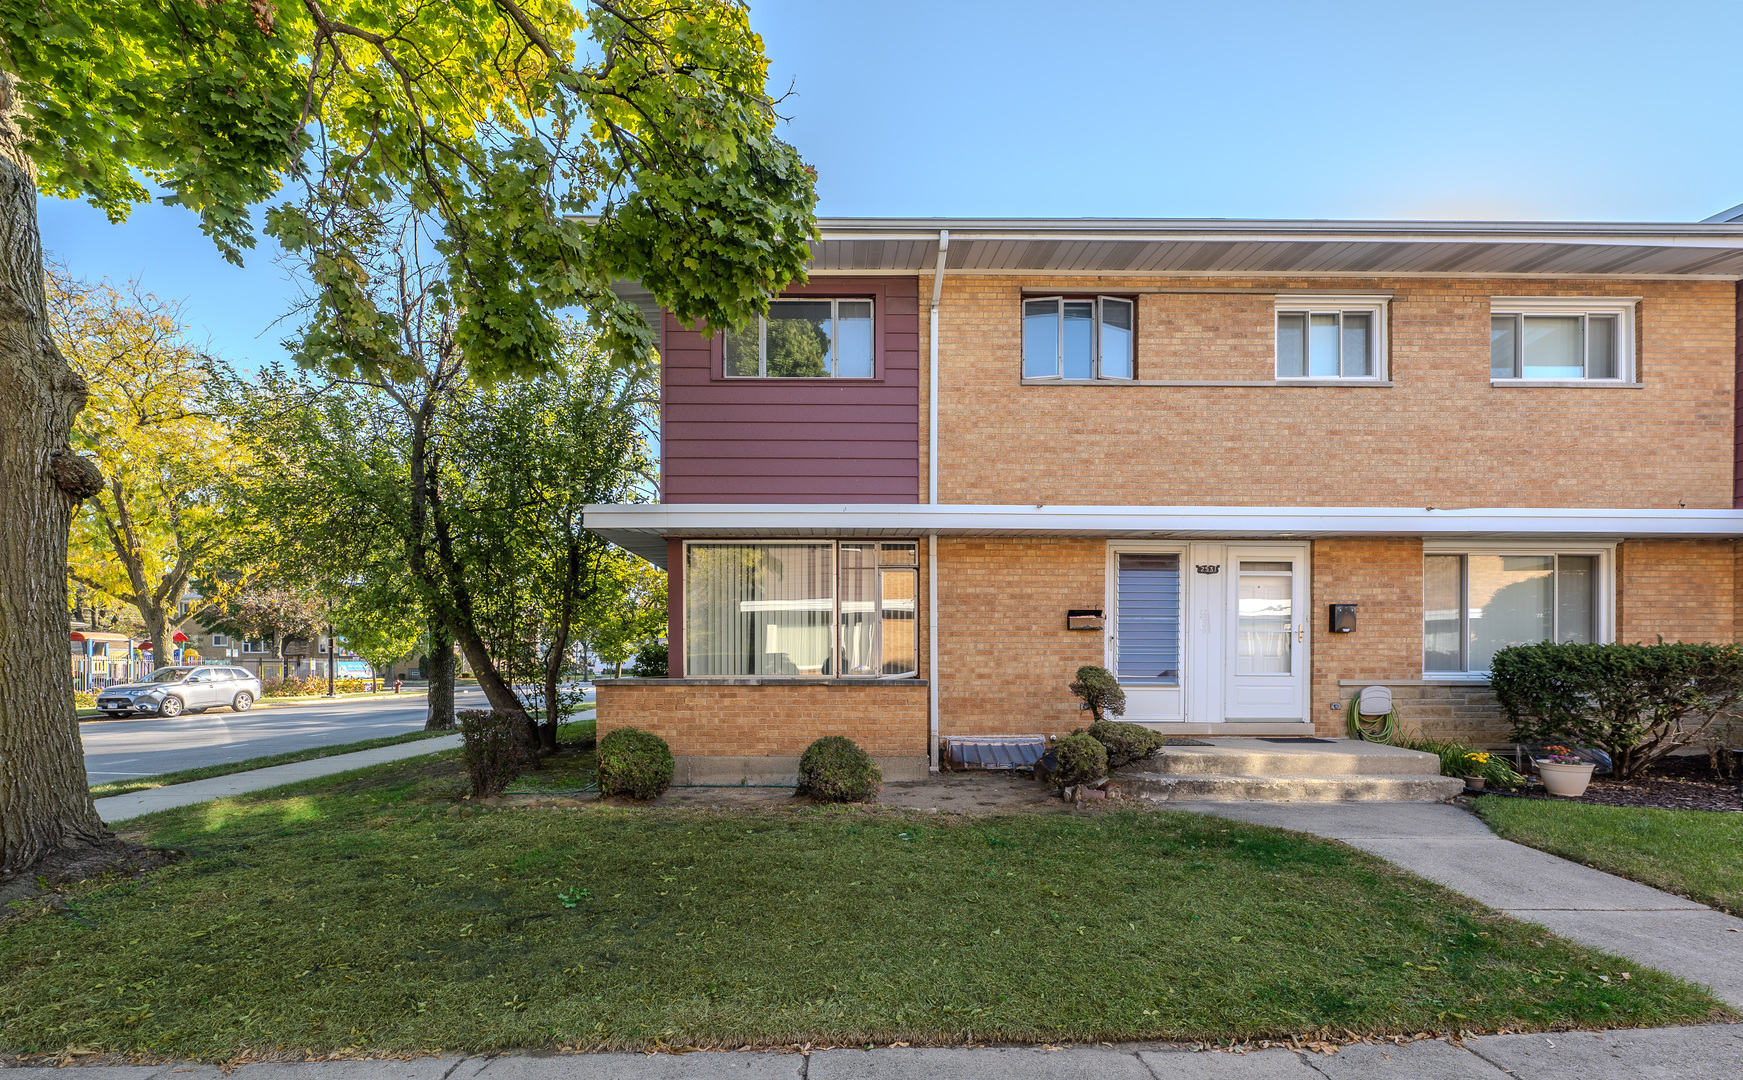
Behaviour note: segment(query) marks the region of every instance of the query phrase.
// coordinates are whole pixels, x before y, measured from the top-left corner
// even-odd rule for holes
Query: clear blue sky
[[[825,215],[1398,218],[1693,221],[1743,201],[1743,62],[1743,5],[1733,0],[1660,3],[1199,3],[970,0],[768,0],[753,4],[752,19],[771,56],[770,89],[794,92],[782,105],[786,136],[819,171]],[[283,317],[295,292],[263,246],[240,271],[221,261],[185,210],[142,207],[121,227],[81,204],[42,201],[44,244],[81,276],[141,280],[158,295],[182,300],[196,333],[238,363],[282,357]]]

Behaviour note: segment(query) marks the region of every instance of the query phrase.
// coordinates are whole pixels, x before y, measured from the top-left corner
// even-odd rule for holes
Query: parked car
[[[129,717],[136,714],[174,717],[185,713],[198,713],[214,707],[229,707],[238,712],[247,711],[262,692],[261,681],[243,668],[212,666],[190,667],[170,667],[159,669],[142,681],[106,687],[97,696],[97,708],[106,714],[119,717]]]

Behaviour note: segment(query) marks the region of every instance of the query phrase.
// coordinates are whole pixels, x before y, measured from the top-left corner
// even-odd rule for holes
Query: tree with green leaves
[[[635,307],[610,292],[614,279],[639,279],[679,319],[735,328],[767,309],[767,297],[801,275],[814,233],[814,174],[777,135],[761,43],[736,0],[462,0],[415,6],[371,0],[213,2],[198,0],[0,0],[0,281],[13,301],[0,311],[0,873],[16,872],[56,847],[105,839],[87,792],[57,625],[65,619],[65,540],[74,505],[103,489],[100,470],[70,448],[70,428],[89,391],[46,334],[36,193],[88,199],[118,220],[157,188],[168,202],[190,208],[221,251],[234,260],[254,244],[253,208],[297,180],[309,194],[266,213],[264,230],[306,262],[317,292],[301,361],[340,372],[404,372],[410,363],[392,310],[354,256],[350,211],[395,202],[429,217],[458,358],[482,381],[547,370],[557,339],[554,311],[584,305],[602,344],[627,369],[647,369],[657,337]]]

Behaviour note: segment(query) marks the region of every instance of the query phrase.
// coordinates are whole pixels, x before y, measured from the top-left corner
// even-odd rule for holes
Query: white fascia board
[[[1095,506],[904,504],[783,504],[617,504],[588,506],[585,519],[588,529],[659,565],[665,565],[665,537],[742,537],[978,535],[1078,536],[1104,538],[1309,538],[1343,536],[1408,536],[1482,539],[1743,538],[1743,511],[1718,509],[1514,508],[1444,509],[1416,507]]]

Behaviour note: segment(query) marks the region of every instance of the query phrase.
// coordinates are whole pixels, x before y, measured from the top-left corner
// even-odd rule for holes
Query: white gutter
[[[929,339],[930,350],[928,404],[929,408],[928,439],[928,505],[937,506],[939,489],[938,473],[939,361],[939,308],[949,242],[949,230],[940,230],[930,308]],[[938,588],[937,537],[936,532],[928,534],[928,665],[929,771],[939,771],[939,673]]]

